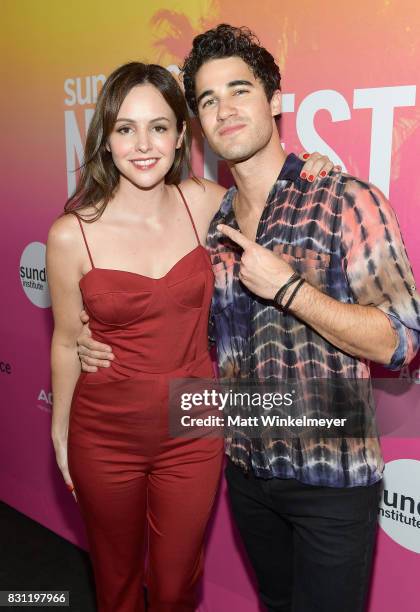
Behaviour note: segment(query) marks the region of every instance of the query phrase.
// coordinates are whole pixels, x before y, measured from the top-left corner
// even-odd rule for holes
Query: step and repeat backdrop
[[[420,7],[410,0],[380,0],[341,2],[330,0],[262,0],[258,2],[233,0],[185,0],[104,2],[75,0],[69,3],[46,0],[2,0],[2,56],[3,65],[1,115],[2,124],[0,222],[1,299],[0,304],[0,377],[1,401],[0,454],[0,499],[75,543],[87,545],[77,507],[58,473],[50,440],[52,400],[49,361],[52,320],[45,264],[45,246],[48,229],[74,188],[86,133],[98,93],[107,75],[119,64],[132,60],[160,63],[176,73],[196,34],[221,22],[250,26],[276,58],[282,71],[283,107],[281,134],[287,151],[320,150],[351,173],[376,184],[390,198],[397,214],[416,278],[420,276],[419,210],[420,188],[419,152],[420,142]],[[418,609],[420,558],[420,368],[418,359],[400,372],[390,373],[375,367],[375,376],[389,378],[377,393],[378,413],[387,414],[382,445],[387,466],[380,511],[380,523],[369,608],[370,612],[414,612]],[[209,535],[201,612],[255,612],[259,609],[252,578],[229,515],[225,489],[222,485]],[[229,185],[231,180],[227,169],[209,150],[194,119],[193,167],[196,173]]]

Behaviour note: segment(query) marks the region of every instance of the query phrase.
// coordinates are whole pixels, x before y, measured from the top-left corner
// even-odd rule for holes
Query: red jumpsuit
[[[144,612],[143,583],[147,586],[149,612],[192,612],[197,605],[196,586],[202,570],[203,538],[217,489],[223,454],[223,440],[214,438],[189,439],[168,437],[168,381],[174,378],[214,378],[213,369],[207,346],[208,315],[214,280],[209,257],[199,238],[185,199],[179,189],[199,244],[159,279],[119,270],[95,268],[80,219],[80,225],[93,268],[79,281],[85,307],[89,314],[92,334],[95,339],[112,346],[115,358],[111,366],[94,373],[82,373],[76,386],[71,407],[68,443],[69,468],[87,531],[95,578],[99,612]],[[147,570],[143,567],[147,552]]]

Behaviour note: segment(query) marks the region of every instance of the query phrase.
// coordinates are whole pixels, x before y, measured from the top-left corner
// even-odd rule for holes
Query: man
[[[221,379],[262,380],[369,379],[369,359],[396,370],[409,362],[417,352],[420,336],[420,301],[394,214],[384,196],[375,187],[337,171],[310,183],[301,179],[302,162],[283,151],[274,119],[281,113],[280,74],[273,58],[248,30],[222,25],[195,38],[183,68],[186,99],[199,118],[209,145],[228,162],[236,184],[226,194],[210,226],[208,244],[216,280],[212,319]],[[227,440],[228,465],[226,473],[233,512],[258,580],[261,599],[271,612],[362,612],[369,580],[383,462],[377,437],[303,438],[265,440],[239,437]],[[81,340],[87,346],[96,348],[95,343]]]

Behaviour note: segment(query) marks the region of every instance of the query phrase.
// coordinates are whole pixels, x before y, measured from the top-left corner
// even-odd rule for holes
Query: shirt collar
[[[299,178],[300,173],[304,164],[295,154],[291,153],[286,158],[279,175],[277,180],[294,181]]]
[[[278,183],[281,181],[289,181],[293,182],[298,179],[304,163],[294,153],[290,153],[286,158],[276,181],[270,190],[267,202],[271,200],[278,187]],[[234,196],[237,190],[236,186],[232,186],[226,193],[220,207],[218,216],[226,218],[226,222],[228,225],[234,216],[232,208]]]

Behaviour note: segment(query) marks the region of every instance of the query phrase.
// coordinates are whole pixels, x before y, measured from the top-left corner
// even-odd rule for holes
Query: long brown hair
[[[96,206],[97,213],[85,221],[95,222],[103,213],[119,182],[119,173],[106,146],[109,137],[114,127],[119,110],[125,98],[133,87],[144,84],[150,84],[157,88],[175,114],[177,131],[180,135],[185,122],[186,128],[181,147],[176,149],[174,162],[165,178],[165,184],[176,184],[180,182],[184,163],[190,171],[191,127],[185,98],[178,84],[169,71],[159,65],[130,62],[119,67],[108,77],[100,93],[87,135],[84,152],[84,160],[80,168],[80,175],[75,192],[67,201],[64,208],[66,214],[91,206]]]

